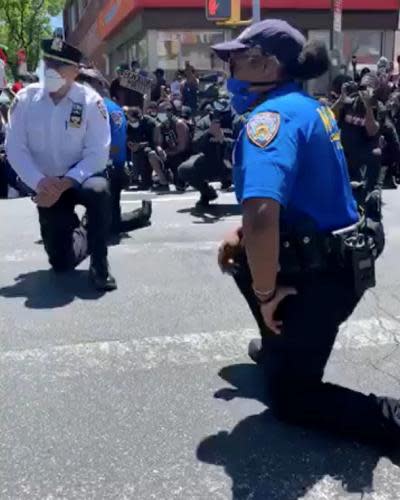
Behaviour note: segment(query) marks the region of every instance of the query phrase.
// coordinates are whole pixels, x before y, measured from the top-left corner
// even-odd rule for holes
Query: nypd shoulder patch
[[[123,120],[123,116],[122,112],[118,111],[115,111],[111,113],[111,118],[114,124],[119,128],[122,126]]]
[[[261,148],[264,148],[270,144],[275,138],[279,130],[281,121],[280,114],[276,112],[261,112],[250,119],[246,126],[247,135],[251,142]]]
[[[97,106],[100,112],[104,119],[107,119],[107,110],[105,105],[103,101],[104,100],[101,100],[97,101]]]

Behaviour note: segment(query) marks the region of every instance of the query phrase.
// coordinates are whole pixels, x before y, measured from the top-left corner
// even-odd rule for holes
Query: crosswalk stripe
[[[90,368],[103,368],[108,365],[115,366],[118,370],[118,362],[125,361],[134,368],[140,370],[148,370],[167,365],[186,365],[215,362],[224,362],[246,356],[248,342],[259,334],[256,329],[244,329],[243,330],[221,331],[185,334],[181,335],[152,337],[122,341],[115,340],[94,342],[17,351],[8,351],[0,353],[0,364],[24,362],[28,368],[33,363],[40,363],[44,371],[51,365],[60,366],[65,374],[65,366],[71,367],[74,374],[74,364],[84,365]],[[372,318],[361,320],[354,320],[350,321],[342,327],[335,345],[335,350],[346,349],[357,349],[399,344],[400,340],[397,321],[384,318]]]

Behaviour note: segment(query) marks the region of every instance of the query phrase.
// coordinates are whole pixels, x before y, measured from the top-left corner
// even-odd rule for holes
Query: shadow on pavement
[[[17,298],[21,297],[26,298],[25,303],[25,307],[33,309],[52,309],[62,307],[72,302],[77,298],[84,300],[95,300],[104,295],[104,292],[99,292],[92,289],[88,281],[88,271],[77,270],[62,274],[56,274],[51,270],[39,270],[30,273],[22,274],[15,278],[15,284],[0,288],[0,296],[7,298]]]
[[[260,414],[247,417],[237,424],[232,431],[222,431],[203,440],[197,450],[197,457],[203,462],[223,467],[232,480],[232,500],[298,500],[314,487],[312,499],[326,498],[326,492],[332,485],[332,481],[338,483],[350,494],[364,494],[373,491],[373,478],[375,468],[380,459],[386,455],[371,447],[324,433],[283,424],[275,419],[270,411],[266,410]],[[220,373],[221,377],[235,387],[220,390],[215,394],[216,398],[231,400],[235,397],[262,400],[262,371],[255,365],[235,365],[224,368]],[[318,490],[321,481],[327,481],[326,475],[331,477],[329,485],[325,484],[324,492]],[[392,462],[398,465],[400,460],[392,458]],[[338,498],[335,491],[330,490],[333,497]]]
[[[195,206],[190,208],[186,208],[178,210],[178,213],[184,214],[188,213],[197,219],[193,223],[197,224],[204,223],[210,224],[215,223],[219,221],[225,217],[236,216],[241,215],[242,211],[240,205],[236,204],[216,204],[204,208]]]

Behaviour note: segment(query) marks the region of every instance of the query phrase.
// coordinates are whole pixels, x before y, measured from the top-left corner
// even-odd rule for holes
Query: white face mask
[[[158,119],[159,117],[160,122],[164,123],[168,121],[168,114],[164,112],[158,114]]]
[[[67,81],[55,70],[50,68],[46,68],[44,75],[44,85],[46,89],[50,93],[55,93],[59,91],[62,87],[66,85]]]

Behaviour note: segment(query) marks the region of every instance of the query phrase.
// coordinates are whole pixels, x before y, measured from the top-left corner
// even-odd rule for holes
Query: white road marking
[[[125,341],[112,340],[42,348],[14,351],[0,352],[0,364],[24,362],[27,366],[38,362],[43,370],[60,368],[60,373],[69,373],[68,366],[75,373],[74,368],[82,367],[103,369],[108,366],[114,370],[125,369],[127,364],[138,370],[148,370],[167,365],[189,365],[203,363],[231,361],[246,356],[248,342],[259,334],[256,329],[196,333],[170,336],[150,337]],[[370,318],[372,319],[350,321],[342,327],[334,349],[356,349],[396,344],[400,343],[400,330],[397,321],[381,318]],[[125,363],[120,369],[122,359]]]

